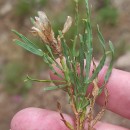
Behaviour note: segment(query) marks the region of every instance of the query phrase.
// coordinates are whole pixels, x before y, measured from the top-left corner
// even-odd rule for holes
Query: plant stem
[[[71,105],[72,109],[75,116],[75,123],[76,127],[75,130],[83,130],[83,122],[80,121],[81,112],[78,111],[75,104],[75,100],[74,96],[73,89],[74,88],[70,87],[70,91]]]
[[[80,127],[80,117],[78,112],[76,115],[76,130],[81,130]]]

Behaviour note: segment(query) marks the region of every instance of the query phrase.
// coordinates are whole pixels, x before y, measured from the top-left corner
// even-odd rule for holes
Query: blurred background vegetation
[[[0,63],[0,116],[0,129],[5,130],[9,129],[9,125],[11,119],[15,113],[23,108],[32,106],[35,107],[49,108],[50,109],[56,110],[56,102],[57,98],[63,105],[63,111],[67,113],[71,114],[71,112],[68,105],[64,105],[67,99],[64,92],[59,91],[49,92],[49,94],[43,92],[43,88],[46,84],[32,83],[28,82],[24,82],[27,74],[28,74],[36,78],[44,79],[49,78],[48,71],[47,67],[41,59],[35,56],[24,50],[20,47],[15,45],[12,40],[17,37],[11,32],[11,29],[14,29],[28,37],[37,43],[41,47],[43,47],[43,43],[37,37],[33,37],[30,32],[32,26],[29,18],[37,15],[37,11],[41,10],[45,11],[49,18],[56,35],[58,34],[58,30],[62,28],[67,16],[69,15],[75,18],[75,5],[73,0],[15,0],[6,0],[4,1],[0,0]],[[130,1],[128,0],[123,1],[119,0],[112,0],[114,1],[106,0],[90,0],[90,2],[92,13],[92,22],[94,38],[93,41],[94,51],[94,55],[98,61],[103,51],[101,50],[97,40],[96,27],[98,23],[102,31],[107,42],[110,40],[114,43],[116,51],[115,58],[115,67],[123,70],[130,71],[130,63],[128,59],[130,59],[130,36],[130,19],[129,15],[130,11]],[[106,115],[105,114],[104,120],[116,124],[130,128],[130,121],[123,119],[115,114],[111,120],[109,115],[114,115],[108,111]],[[79,2],[80,7],[79,8],[81,21],[79,30],[82,32],[83,27],[82,24],[82,19],[85,15],[85,9],[83,0]],[[75,30],[74,25],[66,35],[67,42],[71,48],[71,39],[73,38]],[[109,63],[109,57],[108,60]]]

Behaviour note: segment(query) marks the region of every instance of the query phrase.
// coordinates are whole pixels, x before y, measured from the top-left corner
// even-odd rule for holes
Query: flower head
[[[58,54],[60,56],[62,51],[61,46],[61,41],[59,35],[56,40],[56,37],[55,39],[54,33],[49,20],[46,14],[44,14],[46,13],[42,11],[38,11],[38,17],[35,17],[35,19],[33,23],[34,23],[34,27],[33,25],[31,33],[32,32],[34,35],[38,35],[43,41],[44,42],[50,46],[55,54]],[[62,33],[63,35],[68,31],[72,24],[72,18],[69,16],[68,16],[63,28]]]
[[[39,11],[38,13],[38,17],[35,17],[34,27],[33,25],[32,29],[32,33],[36,34],[36,35],[40,36],[43,41],[48,44],[55,43],[56,43],[56,38],[55,40],[53,29],[52,31],[51,25],[49,21],[49,20],[46,15],[43,11]]]

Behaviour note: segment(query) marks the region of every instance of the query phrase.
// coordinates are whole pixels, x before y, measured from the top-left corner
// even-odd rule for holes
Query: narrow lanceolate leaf
[[[96,78],[103,67],[105,63],[106,57],[105,53],[104,55],[100,61],[98,65],[91,78],[90,79],[89,83],[90,83]]]
[[[114,60],[114,48],[112,42],[109,42],[110,49],[111,55],[112,58],[109,66],[105,76],[104,83],[104,85],[100,88],[104,88],[104,87],[108,80],[111,74],[112,69]],[[99,29],[99,25],[98,28],[98,32],[100,41],[102,45],[102,47],[103,45],[105,49],[105,44],[104,46],[105,41]],[[104,51],[105,51],[105,50],[104,49]]]
[[[23,42],[27,44],[31,47],[36,48],[34,49],[39,49],[40,50],[36,45],[23,35],[14,30],[11,31],[14,32]]]
[[[89,79],[90,68],[92,59],[93,48],[92,45],[92,30],[90,22],[90,10],[88,4],[88,0],[85,0],[86,4],[87,18],[85,20],[86,26],[85,35],[86,35],[88,36],[84,36],[84,40],[86,41],[84,41],[86,45],[87,51],[85,54],[86,58],[86,74],[85,83],[87,83]]]
[[[90,77],[90,82],[91,82],[96,78],[103,67],[105,63],[106,58],[105,47],[105,41],[99,29],[99,26],[98,29],[98,37],[103,49],[103,56],[98,65],[91,78]]]
[[[98,37],[102,46],[104,49],[105,52],[105,41],[101,32],[99,28],[99,25],[97,25]]]
[[[72,51],[73,57],[75,57],[77,52],[76,50],[77,40],[78,39],[77,34],[74,39],[73,44]]]
[[[111,61],[108,68],[107,72],[105,76],[105,85],[107,83],[112,71],[114,59],[114,47],[111,41],[110,40],[109,44],[111,51]]]
[[[29,80],[39,82],[48,82],[51,83],[49,82],[54,83],[65,83],[65,81],[63,80],[41,80],[32,78],[28,75],[27,74],[27,79],[25,81]]]
[[[86,60],[86,78],[85,82],[87,83],[87,82],[89,78],[90,69],[92,58],[93,49],[92,44],[92,31],[91,26],[89,22],[88,20],[86,24],[88,25],[86,25],[87,27],[86,26],[87,30],[87,40],[85,41],[87,49],[87,52],[85,52]]]
[[[29,45],[18,40],[14,40],[16,44],[20,46],[34,54],[39,56],[43,56],[43,52],[39,49],[37,49]]]
[[[38,55],[38,56],[43,56],[43,53],[41,49],[38,48],[33,42],[32,42],[27,38],[21,34],[14,30],[12,30],[22,41],[19,40],[14,40],[16,44],[31,52],[31,53]],[[23,42],[22,42],[23,41]]]
[[[53,90],[62,89],[66,88],[67,85],[65,83],[64,85],[52,86],[51,86],[44,88],[44,91],[49,91]]]
[[[105,77],[104,82],[99,91],[99,94],[101,94],[102,90],[103,90],[109,79],[112,71],[114,59],[114,48],[112,42],[110,40],[109,44],[111,52],[111,61],[107,70]]]
[[[85,57],[84,50],[84,45],[83,36],[81,35],[79,35],[80,39],[80,46],[79,51],[79,55],[80,69],[81,77],[83,80],[84,76],[83,78],[84,73],[83,75],[84,69],[84,61]]]
[[[109,42],[109,45],[112,52],[113,57],[114,55],[114,50],[115,52],[113,44],[110,40]]]

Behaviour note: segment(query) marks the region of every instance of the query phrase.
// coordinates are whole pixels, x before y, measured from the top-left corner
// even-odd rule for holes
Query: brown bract
[[[32,27],[32,31],[31,31],[35,36],[39,36],[42,40],[42,41],[50,46],[55,54],[58,54],[60,57],[62,50],[61,45],[61,41],[59,35],[58,35],[56,39],[54,33],[54,32],[52,28],[49,20],[46,14],[44,14],[46,13],[42,11],[38,11],[38,17],[35,17],[34,26]],[[68,16],[63,28],[62,33],[63,35],[68,31],[72,24],[72,18],[69,16]]]

